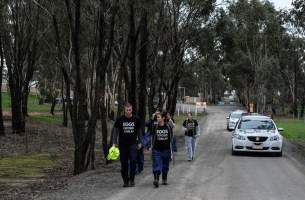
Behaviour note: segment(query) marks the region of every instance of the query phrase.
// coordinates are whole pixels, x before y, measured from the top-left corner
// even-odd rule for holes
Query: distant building
[[[195,97],[185,96],[184,99],[184,103],[191,104],[196,104],[198,102],[203,102],[201,100],[203,99],[200,97]]]
[[[30,91],[31,94],[39,94],[39,90],[37,86],[38,85],[33,82],[33,84],[31,84]],[[3,92],[7,92],[9,91],[9,87],[7,83],[8,82],[4,82],[3,84],[2,82],[2,89],[1,87],[2,91]]]

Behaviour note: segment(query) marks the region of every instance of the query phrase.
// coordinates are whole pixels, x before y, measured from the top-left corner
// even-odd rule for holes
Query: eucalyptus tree
[[[300,37],[304,44],[305,37],[305,2],[300,0],[295,0],[292,2],[293,8],[291,11],[290,16],[292,17],[292,21],[294,24],[294,29],[295,27],[298,31]],[[301,92],[302,97],[300,98],[301,102],[301,115],[303,118],[305,107],[305,92],[304,81],[300,88],[304,88],[303,89]],[[305,52],[304,45],[301,48],[300,56],[302,60],[302,66],[301,64],[303,78],[304,80],[305,74],[305,68],[304,64],[305,56]]]
[[[45,27],[41,27],[41,9],[38,7],[30,0],[21,1],[17,0],[13,0],[11,1],[2,1],[2,6],[1,10],[2,15],[1,24],[3,48],[5,63],[8,70],[9,83],[12,109],[12,124],[13,132],[18,133],[24,132],[25,128],[25,117],[27,114],[27,101],[29,93],[29,85],[32,79],[38,61],[40,56],[41,40],[44,34]]]
[[[5,130],[3,120],[2,103],[2,85],[3,79],[4,61],[3,43],[2,39],[3,41],[2,31],[0,31],[0,86],[1,84],[0,93],[0,135],[4,135],[5,134]],[[1,24],[3,17],[4,17],[2,13],[3,6],[0,2],[0,24]]]
[[[266,109],[266,103],[272,104],[273,95],[268,95],[277,93],[277,86],[274,84],[278,77],[279,66],[278,62],[279,58],[277,53],[281,47],[279,45],[285,32],[283,25],[279,17],[280,13],[275,9],[271,3],[267,1],[263,2],[256,0],[248,1],[244,0],[240,0],[230,4],[228,8],[227,13],[223,12],[220,18],[220,23],[227,23],[226,27],[219,27],[220,33],[223,35],[221,40],[226,52],[224,62],[226,65],[225,73],[230,77],[230,81],[233,87],[237,89],[237,92],[246,106],[251,102],[255,102],[257,111],[264,112]]]

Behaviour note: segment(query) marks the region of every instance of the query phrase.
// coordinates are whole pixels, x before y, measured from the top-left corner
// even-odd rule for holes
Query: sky
[[[287,9],[292,8],[291,2],[293,1],[291,0],[268,0],[273,3],[276,9],[285,9],[285,8]],[[224,0],[217,0],[218,3],[222,2]]]
[[[292,0],[270,0],[268,1],[272,2],[277,9],[291,8],[292,6],[291,4]]]

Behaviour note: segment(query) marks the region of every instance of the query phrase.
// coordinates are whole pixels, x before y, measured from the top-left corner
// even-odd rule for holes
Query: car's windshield
[[[237,118],[237,119],[241,117],[241,113],[232,113],[230,116],[230,118]]]
[[[238,126],[239,129],[256,129],[269,130],[273,130],[276,128],[271,120],[256,120],[246,119],[242,119]]]

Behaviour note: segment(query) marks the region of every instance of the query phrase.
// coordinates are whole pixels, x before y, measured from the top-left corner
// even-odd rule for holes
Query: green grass
[[[28,112],[32,119],[40,121],[47,122],[51,124],[61,124],[62,122],[62,115],[57,115],[53,116],[49,115],[32,115],[31,117],[31,113],[35,112],[48,113],[50,112],[51,104],[46,104],[40,105],[38,104],[39,100],[39,97],[35,95],[31,94],[30,93],[28,100]],[[11,107],[11,99],[9,93],[5,92],[2,92],[2,102],[3,110],[6,111],[10,111]],[[59,109],[61,105],[57,105],[55,108],[55,111]]]
[[[63,116],[61,115],[48,116],[44,115],[34,115],[36,116],[31,116],[32,119],[39,121],[46,122],[51,124],[55,124],[59,125],[62,124],[63,118]]]
[[[39,100],[39,97],[35,95],[31,94],[30,94],[28,98],[28,112],[49,112],[51,107],[51,104],[46,104],[40,105],[38,104]],[[2,102],[3,110],[6,111],[10,110],[11,108],[11,99],[10,94],[6,92],[2,92]],[[57,108],[60,108],[58,105]],[[56,107],[55,108],[56,110]]]
[[[39,105],[39,100],[37,96],[33,95],[29,95],[28,104],[28,112],[50,112],[51,104],[45,104]],[[56,110],[56,107],[55,108]]]
[[[285,119],[276,119],[275,121],[278,127],[283,128],[284,128],[283,135],[286,138],[293,141],[298,141],[304,143],[305,143],[305,124],[303,120]]]
[[[44,176],[44,170],[49,169],[55,166],[55,162],[52,157],[48,154],[34,154],[30,155],[19,155],[0,158],[0,178],[35,178]]]
[[[3,110],[7,110],[11,108],[11,99],[8,93],[2,92],[2,104]]]

